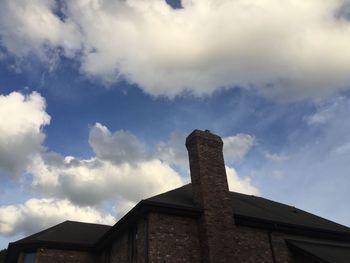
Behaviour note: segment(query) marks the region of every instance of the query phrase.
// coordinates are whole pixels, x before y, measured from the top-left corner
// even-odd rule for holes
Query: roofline
[[[199,218],[203,211],[202,209],[193,207],[169,204],[146,200],[142,200],[131,210],[123,217],[96,242],[97,251],[106,245],[116,236],[134,224],[140,217],[144,217],[148,212],[159,212],[173,215],[177,215],[195,218]],[[295,234],[303,236],[326,238],[334,240],[346,241],[350,241],[350,233],[348,233],[317,228],[284,223],[275,221],[271,221],[237,214],[234,214],[235,224],[281,232],[288,234]]]
[[[334,231],[320,228],[303,226],[273,221],[257,218],[235,214],[234,217],[235,223],[239,225],[252,227],[256,228],[269,229],[267,230],[282,232],[288,234],[294,234],[304,236],[329,239],[343,241],[350,241],[350,233],[347,233],[339,231]]]
[[[67,221],[64,221],[60,223],[50,227],[38,232],[31,235],[23,238],[14,242],[8,244],[16,244],[21,243],[26,240],[30,238],[32,238],[52,229],[58,226],[63,224],[69,220],[65,220]]]

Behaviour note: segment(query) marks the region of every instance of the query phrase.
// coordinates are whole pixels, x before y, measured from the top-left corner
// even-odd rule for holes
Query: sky
[[[350,133],[350,1],[346,0],[290,0],[286,1],[272,0],[54,0],[2,0],[0,7],[0,248],[5,248],[11,242],[66,220],[72,220],[112,225],[140,200],[190,182],[187,152],[184,145],[186,136],[194,129],[207,129],[223,138],[226,169],[230,190],[260,196],[294,206],[350,227],[349,193]]]

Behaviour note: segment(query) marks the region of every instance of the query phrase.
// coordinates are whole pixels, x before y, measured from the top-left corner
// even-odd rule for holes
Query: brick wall
[[[200,255],[200,248],[199,244],[197,223],[196,219],[182,217],[162,214],[152,213],[149,216],[149,263],[169,263],[171,262],[178,263],[182,262],[195,263],[201,262]]]
[[[110,248],[110,253],[108,250],[104,251],[104,254],[109,253],[110,263],[126,263],[130,262],[135,263],[147,263],[147,244],[146,240],[147,236],[147,219],[140,219],[133,227],[137,226],[137,239],[134,244],[137,246],[136,253],[134,257],[133,261],[131,261],[130,252],[131,248],[130,239],[130,232],[131,231],[127,230],[114,241]]]
[[[99,260],[98,259],[95,255],[94,255],[87,252],[78,251],[66,250],[48,249],[42,248],[37,251],[36,258],[36,263],[54,263],[52,262],[59,263],[73,262],[78,263],[93,263]]]
[[[128,262],[128,233],[126,232],[117,238],[113,243],[110,249],[110,261],[111,263],[116,262]],[[108,253],[108,251],[105,252]]]

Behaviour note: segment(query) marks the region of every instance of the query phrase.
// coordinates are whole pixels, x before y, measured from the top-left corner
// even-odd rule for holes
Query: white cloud
[[[188,156],[184,146],[184,137],[179,133],[173,133],[168,143],[159,144],[155,153],[140,155],[145,147],[133,134],[124,131],[110,132],[107,127],[98,123],[90,130],[90,140],[94,150],[98,149],[96,156],[89,159],[80,159],[70,156],[64,157],[53,153],[37,156],[28,170],[33,176],[32,186],[36,190],[55,197],[66,198],[79,205],[96,205],[105,200],[122,200],[126,204],[135,203],[142,199],[183,185],[185,181],[172,167],[172,165],[183,165],[186,159],[186,167],[182,167],[187,172]],[[241,134],[225,138],[228,142],[229,156],[242,159],[253,143],[254,138],[248,135]],[[229,175],[229,181],[232,189],[242,192],[257,193],[257,189],[252,186],[249,178],[240,178],[232,167],[227,167]],[[235,148],[239,153],[234,153]],[[130,154],[126,152],[130,149]],[[121,207],[119,210],[125,211]]]
[[[23,204],[16,205],[0,206],[0,234],[9,236],[20,233],[27,235],[34,233],[49,227],[67,220],[71,220],[104,224],[109,224],[111,225],[115,223],[115,219],[110,214],[104,213],[92,207],[80,207],[73,204],[69,201],[49,198],[43,199],[37,199],[33,198],[28,200]]]
[[[89,143],[95,152],[97,157],[104,160],[108,160],[117,163],[117,164],[126,162],[130,163],[139,161],[146,158],[146,153],[144,147],[134,135],[129,132],[121,130],[116,132],[112,134],[107,128],[99,123],[95,123],[97,124],[91,129],[89,137]]]
[[[255,137],[247,134],[238,134],[236,135],[223,138],[224,146],[224,155],[226,160],[241,160],[249,151],[253,145],[254,141],[255,141]]]
[[[64,22],[53,12],[58,8],[56,0],[35,0],[31,1],[11,0],[1,1],[0,8],[0,34],[2,37],[2,43],[6,49],[20,57],[26,56],[34,53],[44,60],[50,62],[56,59],[58,55],[53,51],[58,51],[56,48],[60,47],[66,56],[72,56],[74,52],[81,48],[81,39],[79,36],[79,32],[76,27],[68,17]]]
[[[234,168],[226,166],[226,170],[229,188],[231,192],[232,191],[248,194],[254,195],[258,195],[259,194],[259,190],[251,184],[251,178],[249,177],[242,178],[239,176]]]
[[[124,202],[137,202],[142,199],[180,186],[184,183],[180,175],[167,164],[155,158],[148,157],[145,153],[143,157],[142,154],[144,147],[135,136],[128,132],[118,131],[112,134],[106,127],[98,123],[90,130],[90,142],[93,148],[96,152],[96,156],[89,159],[79,159],[71,156],[63,157],[53,153],[48,154],[36,157],[28,170],[33,176],[33,188],[46,194],[68,198],[73,202],[82,205],[93,205],[98,204],[107,199],[117,198],[126,200]]]
[[[2,170],[9,174],[17,174],[26,168],[32,157],[40,152],[42,147],[41,145],[45,137],[42,128],[50,123],[50,117],[45,111],[46,106],[44,98],[39,94],[34,92],[28,95],[24,95],[17,92],[13,92],[8,95],[0,95],[0,170]]]
[[[114,212],[115,212],[117,220],[123,216],[133,208],[136,204],[135,202],[124,200],[118,200],[117,204],[113,207]]]
[[[133,164],[125,163],[120,165],[116,165],[110,162],[95,159],[85,160],[80,160],[74,159],[75,164],[69,163],[63,163],[58,167],[43,163],[44,173],[40,173],[39,169],[33,169],[32,172],[34,176],[33,187],[47,194],[53,194],[66,197],[75,203],[83,205],[92,205],[97,204],[107,199],[122,197],[127,200],[136,202],[146,197],[178,187],[182,185],[182,179],[173,169],[157,160],[152,160]],[[50,173],[52,178],[48,183],[47,177]],[[49,174],[44,172],[49,170]]]
[[[131,189],[128,187],[119,197],[116,197],[117,203],[113,209],[116,216],[116,218],[108,213],[101,211],[95,206],[80,206],[67,199],[47,198],[39,199],[33,198],[28,200],[23,204],[0,206],[0,234],[7,236],[21,233],[26,235],[31,234],[66,220],[71,220],[113,225],[118,217],[119,218],[131,209],[137,202],[128,199],[124,192]],[[259,194],[258,189],[251,185],[250,178],[248,177],[241,179],[233,168],[226,167],[228,178],[229,187],[231,191],[235,191],[243,193],[256,195]],[[163,172],[157,167],[145,167],[150,175],[154,172]],[[101,186],[97,180],[93,186],[92,181],[89,190],[92,195],[95,187],[100,188]],[[80,174],[72,180],[75,185],[74,180],[80,180],[78,184],[84,184],[84,178],[79,178]],[[118,192],[122,186],[114,185],[113,182],[111,187],[118,186],[114,191]],[[84,189],[75,188],[74,190],[80,192],[84,196]],[[149,186],[152,188],[152,182]],[[94,177],[95,180],[99,178]]]
[[[0,207],[0,234],[9,235],[21,233],[28,234],[65,220],[75,220],[102,223],[115,223],[111,215],[103,213],[98,209],[104,201],[116,201],[114,208],[117,218],[121,217],[127,210],[142,199],[183,185],[183,178],[167,164],[146,154],[142,157],[144,146],[133,134],[124,131],[110,132],[107,127],[97,123],[90,131],[90,142],[97,155],[89,159],[81,159],[71,156],[65,156],[52,152],[36,152],[30,156],[30,161],[27,165],[26,172],[32,175],[32,190],[47,198],[41,199],[29,199],[25,204],[4,206]],[[42,98],[37,94],[32,95],[37,99]],[[116,154],[112,153],[111,147],[115,150]],[[40,134],[42,130],[37,127]]]
[[[266,159],[278,162],[286,161],[290,158],[288,156],[284,154],[279,154],[275,153],[263,152],[264,156]]]
[[[157,146],[156,152],[155,155],[163,161],[171,165],[175,165],[180,167],[184,169],[184,170],[188,170],[189,168],[188,154],[185,145],[186,136],[184,133],[177,131],[173,131],[175,132],[172,132],[168,141],[164,142],[160,142]]]
[[[171,166],[187,163],[187,153],[184,146],[185,139],[183,134],[177,133],[172,134],[169,142],[159,144],[153,152],[147,152],[144,144],[135,136],[127,131],[121,131],[111,132],[107,127],[97,122],[90,130],[89,142],[96,155],[88,159],[82,159],[72,156],[63,156],[57,153],[44,150],[42,144],[45,137],[42,127],[50,123],[50,117],[45,111],[45,99],[35,92],[29,95],[14,92],[6,96],[0,96],[0,117],[2,121],[0,125],[0,167],[4,170],[10,171],[25,172],[31,176],[31,186],[33,191],[45,198],[41,199],[32,198],[23,204],[0,206],[0,234],[10,235],[21,233],[28,234],[57,223],[69,219],[103,223],[108,222],[112,223],[113,218],[108,214],[102,213],[98,208],[106,201],[116,201],[113,211],[120,217],[136,203],[145,198],[183,185],[186,180]],[[243,158],[253,142],[253,137],[241,134],[236,137],[232,136],[224,139],[228,141],[229,155],[236,157]],[[233,168],[227,167],[229,183],[231,190],[255,194],[259,192],[251,185],[250,178],[240,178]],[[234,147],[239,153],[232,153]]]
[[[308,97],[321,97],[348,87],[350,79],[348,72],[350,65],[349,45],[350,37],[349,4],[341,0],[331,0],[327,1],[311,0],[284,1],[274,0],[255,1],[211,0],[182,0],[183,9],[172,10],[163,0],[130,0],[124,1],[98,0],[85,0],[63,1],[64,18],[61,19],[53,13],[57,7],[54,0],[47,1],[37,0],[23,3],[19,0],[7,0],[0,3],[0,33],[4,45],[11,52],[19,56],[23,56],[34,52],[44,57],[56,50],[70,56],[80,53],[81,71],[91,77],[100,79],[106,83],[112,82],[121,77],[138,84],[147,94],[173,96],[185,91],[198,95],[209,94],[220,88],[227,88],[236,86],[257,87],[261,93],[269,97],[287,100],[300,99]],[[48,48],[52,52],[45,52]]]

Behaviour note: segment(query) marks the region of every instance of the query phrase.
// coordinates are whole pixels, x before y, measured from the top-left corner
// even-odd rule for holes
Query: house
[[[232,192],[229,193],[222,150],[223,143],[220,137],[207,131],[194,130],[187,138],[186,145],[189,155],[191,178],[191,184],[170,191],[141,201],[113,226],[98,225],[67,221],[21,240],[9,244],[7,262],[35,262],[39,263],[54,262],[134,262],[141,263],[162,262],[202,262],[209,263],[232,262],[267,262],[271,263],[282,262],[334,262],[341,263],[350,262],[350,228],[341,225],[293,207],[259,197]]]

